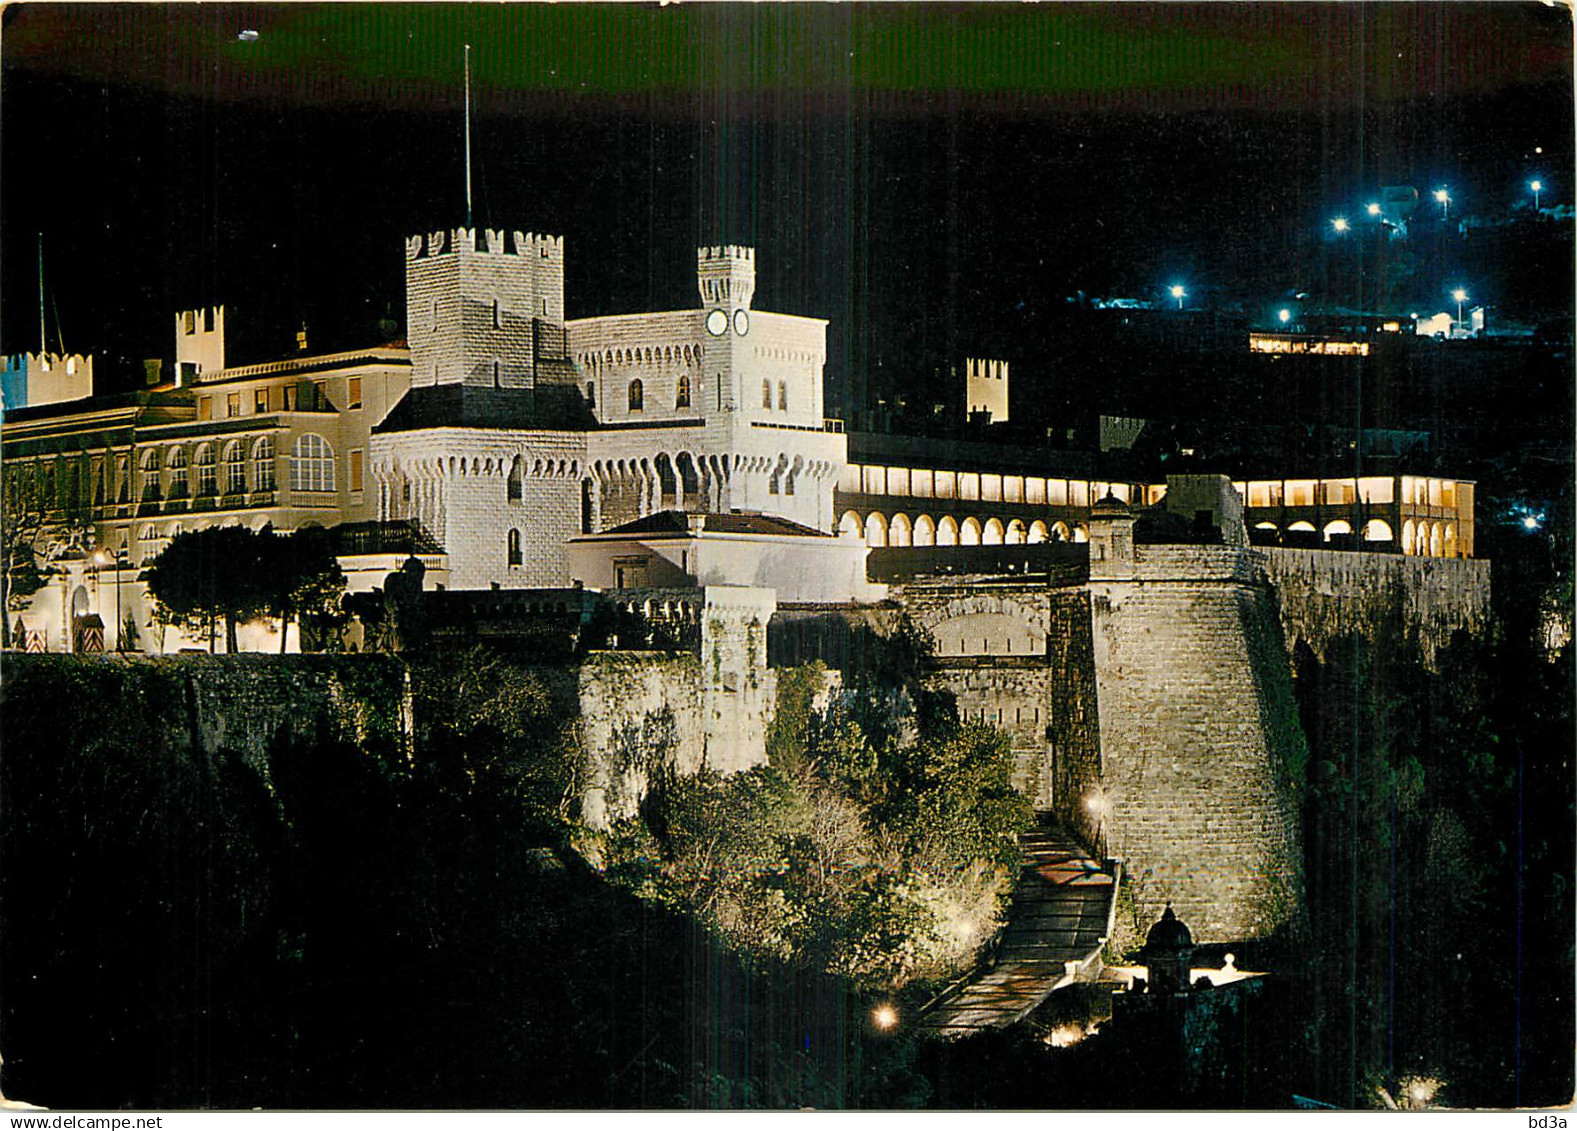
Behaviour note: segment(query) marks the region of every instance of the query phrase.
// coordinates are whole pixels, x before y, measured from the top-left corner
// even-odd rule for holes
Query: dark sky
[[[1073,291],[1149,297],[1182,278],[1199,304],[1224,305],[1311,287],[1330,215],[1356,212],[1381,184],[1449,185],[1462,213],[1509,208],[1535,172],[1569,201],[1573,163],[1571,25],[1565,8],[1518,4],[712,6],[19,5],[6,8],[0,93],[2,349],[37,348],[37,233],[44,236],[52,347],[58,323],[68,348],[138,359],[170,350],[170,314],[184,303],[227,302],[233,363],[287,353],[303,320],[317,349],[373,341],[380,318],[403,315],[402,236],[462,221],[461,58],[472,43],[477,222],[565,235],[570,316],[693,305],[693,249],[699,242],[749,242],[759,247],[758,307],[829,317],[833,397],[877,374],[913,371],[967,352],[1012,356],[1049,331],[1047,320]]]

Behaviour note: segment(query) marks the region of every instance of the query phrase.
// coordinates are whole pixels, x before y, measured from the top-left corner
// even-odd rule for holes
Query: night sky
[[[381,321],[403,317],[403,236],[463,222],[462,49],[472,43],[476,223],[565,235],[569,316],[694,306],[693,250],[698,243],[747,242],[759,248],[757,307],[829,318],[831,407],[962,354],[1031,355],[1072,293],[1157,298],[1165,284],[1184,279],[1197,305],[1226,307],[1316,287],[1329,216],[1356,213],[1381,185],[1449,186],[1460,215],[1507,210],[1541,174],[1550,201],[1572,199],[1572,17],[1554,5],[1453,3],[1348,5],[584,6],[12,6],[5,11],[0,127],[4,351],[37,348],[37,234],[43,232],[50,343],[128,361],[170,352],[172,312],[184,305],[227,303],[232,364],[288,354],[304,321],[314,351],[377,342]]]

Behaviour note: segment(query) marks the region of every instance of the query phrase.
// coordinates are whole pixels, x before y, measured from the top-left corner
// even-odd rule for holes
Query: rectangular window
[[[241,396],[239,392],[227,394],[226,407],[226,414],[227,418],[233,418],[241,415]]]
[[[1002,501],[1002,476],[998,474],[986,473],[980,476],[980,497],[987,501]]]
[[[978,500],[980,496],[980,477],[978,473],[958,473],[959,498],[965,500]]]
[[[359,492],[363,490],[363,450],[350,450],[350,491]]]
[[[297,402],[297,388],[293,385],[287,385],[282,388],[283,400],[283,409],[287,412],[292,412],[296,410]]]
[[[886,471],[887,485],[887,493],[894,495],[910,495],[909,469],[905,467],[888,467]]]
[[[212,397],[199,397],[197,400],[197,419],[201,421],[209,421],[212,417]]]
[[[258,414],[265,414],[268,412],[269,396],[267,387],[254,390],[254,411]]]
[[[347,387],[347,408],[351,410],[361,409],[362,405],[362,379],[358,377],[348,378]]]

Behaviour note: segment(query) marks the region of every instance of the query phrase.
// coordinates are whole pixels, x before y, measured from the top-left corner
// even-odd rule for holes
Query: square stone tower
[[[406,245],[407,337],[411,353],[413,387],[459,385],[474,388],[535,389],[539,356],[562,357],[564,336],[563,238],[515,231],[507,241],[505,232],[458,228],[409,238]]]

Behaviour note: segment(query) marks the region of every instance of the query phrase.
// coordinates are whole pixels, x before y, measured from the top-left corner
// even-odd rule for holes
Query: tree
[[[266,608],[280,619],[280,652],[284,654],[289,623],[294,617],[301,631],[302,651],[309,650],[309,641],[319,639],[330,629],[338,625],[342,614],[346,579],[334,553],[329,533],[321,527],[304,527],[284,537],[275,536],[271,529],[265,529],[267,573],[264,589]]]
[[[237,652],[236,625],[255,619],[267,612],[273,562],[271,530],[261,534],[240,526],[206,528],[177,535],[152,563],[145,575],[150,594],[157,600],[159,621],[207,633],[212,652],[216,624],[223,620],[228,651]]]
[[[0,638],[7,647],[11,644],[11,620],[8,614],[21,608],[24,601],[44,585],[46,570],[40,566],[40,542],[47,527],[48,510],[40,482],[34,473],[24,470],[14,470],[5,474],[0,492],[0,562],[0,585],[3,589],[3,599],[0,603]]]

